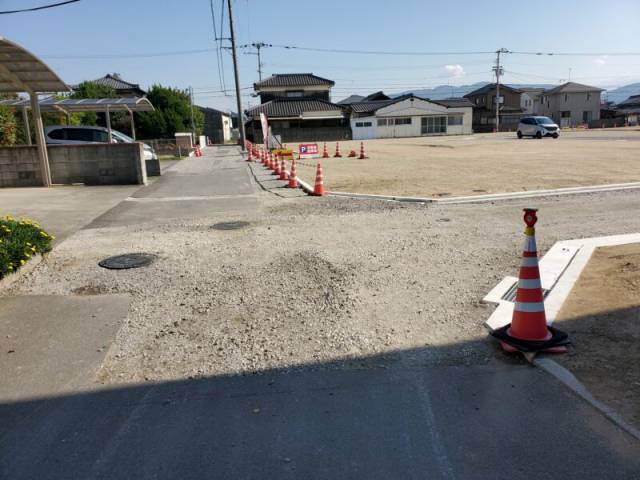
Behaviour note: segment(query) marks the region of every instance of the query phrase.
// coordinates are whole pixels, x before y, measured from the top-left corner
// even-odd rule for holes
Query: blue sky
[[[303,1],[299,0],[234,0],[234,14],[239,45],[262,40],[270,44],[319,48],[395,52],[491,52],[501,47],[516,51],[613,53],[639,51],[640,0],[532,2],[459,0],[455,2],[356,0]],[[197,103],[226,110],[235,108],[234,97],[222,94],[215,52],[128,58],[121,55],[152,54],[214,48],[210,0],[82,0],[76,3],[43,11],[0,16],[0,34],[41,56],[68,84],[99,77],[108,72],[118,72],[125,79],[146,87],[154,83],[183,88],[193,85]],[[263,49],[264,75],[281,72],[311,72],[337,81],[332,96],[336,102],[352,93],[366,94],[381,89],[391,93],[448,84],[455,95],[455,86],[490,80],[494,54],[421,56],[395,55],[373,55],[300,51],[275,47]],[[570,79],[608,88],[640,81],[640,56],[609,55],[546,57],[511,54],[504,57],[505,83],[556,83]],[[240,70],[244,106],[258,103],[250,94],[252,82],[257,81],[257,57],[239,52]],[[55,0],[0,0],[0,11],[51,3]],[[232,91],[233,79],[230,53],[223,51],[225,86]],[[221,0],[213,0],[216,19],[219,23]],[[538,7],[549,4],[547,11]]]

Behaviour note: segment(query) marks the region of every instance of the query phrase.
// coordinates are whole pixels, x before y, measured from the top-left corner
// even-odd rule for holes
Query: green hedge
[[[54,238],[41,228],[37,223],[25,218],[16,219],[10,216],[0,217],[0,278],[19,269],[22,266],[34,255],[49,252],[51,249],[51,243]]]

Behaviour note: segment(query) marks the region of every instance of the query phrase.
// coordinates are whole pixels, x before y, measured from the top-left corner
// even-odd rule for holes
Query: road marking
[[[184,201],[201,201],[223,199],[246,198],[254,198],[256,194],[239,194],[237,195],[227,195],[205,196],[194,196],[172,197],[128,197],[123,201],[132,202],[161,202]]]

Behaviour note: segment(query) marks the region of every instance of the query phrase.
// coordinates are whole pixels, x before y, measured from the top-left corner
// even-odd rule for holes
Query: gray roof
[[[106,111],[108,106],[110,112],[117,111],[153,111],[154,107],[146,97],[128,97],[112,98],[90,99],[73,99],[69,98],[61,99],[57,99],[50,97],[39,101],[40,107],[42,111],[83,112],[99,112]],[[30,103],[29,99],[12,99],[0,101],[0,106],[10,106],[20,108],[30,108]]]
[[[232,117],[233,115],[227,112],[221,111],[217,109],[209,107],[206,107],[195,105],[194,106],[203,112],[209,112],[214,113],[219,115],[223,115],[228,117]]]
[[[361,102],[366,97],[359,95],[352,95],[338,102],[337,103],[337,104],[344,105],[348,105],[357,102]]]
[[[248,117],[258,117],[260,113],[264,113],[268,118],[289,117],[300,117],[302,113],[307,112],[330,111],[343,111],[345,107],[326,101],[314,99],[276,99],[247,110],[245,112]]]
[[[545,94],[551,95],[561,93],[569,93],[592,92],[599,92],[603,91],[603,89],[574,82],[566,82],[566,83],[545,91]]]
[[[355,113],[373,113],[379,109],[395,103],[403,99],[405,98],[399,99],[384,100],[363,102],[354,103],[349,106]]]
[[[469,99],[462,97],[453,97],[440,100],[429,100],[431,102],[445,106],[448,108],[463,107],[473,107],[474,105]]]
[[[316,86],[331,86],[335,85],[335,82],[315,75],[312,73],[293,73],[289,74],[275,74],[261,81],[254,84],[254,89],[258,90],[265,87],[293,87]]]
[[[385,107],[409,98],[415,98],[435,104],[443,106],[447,108],[466,107],[473,107],[473,103],[465,98],[458,98],[458,97],[439,100],[433,100],[421,97],[411,94],[407,94],[388,100],[367,101],[354,103],[348,106],[356,113],[373,113],[378,110]]]
[[[471,92],[467,93],[464,97],[468,97],[473,96],[480,94],[485,94],[492,91],[496,88],[496,82],[490,83]],[[519,93],[520,90],[509,86],[505,84],[501,84],[499,88],[509,90],[515,93]]]
[[[103,77],[90,81],[93,83],[109,87],[117,91],[122,90],[136,89],[144,93],[144,90],[140,88],[139,84],[130,83],[122,79],[119,74],[113,73],[115,74],[107,74]]]
[[[19,45],[0,36],[0,92],[49,92],[47,93],[69,91],[70,89],[48,66],[37,57]]]
[[[617,108],[623,107],[640,107],[640,95],[634,95],[632,96],[631,96],[627,99],[621,102],[616,105]]]

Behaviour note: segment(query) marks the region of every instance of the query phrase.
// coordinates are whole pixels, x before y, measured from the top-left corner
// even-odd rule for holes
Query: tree
[[[10,146],[15,144],[17,139],[17,134],[18,128],[15,115],[15,110],[16,109],[4,106],[0,106],[0,146]]]
[[[69,97],[75,99],[82,99],[91,98],[95,99],[104,98],[113,98],[117,97],[115,90],[108,86],[99,84],[89,81],[82,81],[74,90],[74,91]],[[72,124],[81,125],[86,125],[90,126],[97,125],[98,116],[96,112],[86,112],[84,113],[72,114],[70,119]]]
[[[141,112],[136,115],[139,137],[148,139],[155,138],[172,138],[176,132],[191,132],[191,104],[189,95],[187,91],[159,85],[153,85],[146,96],[156,109],[152,112]],[[194,107],[194,121],[197,135],[202,133],[204,122],[204,114],[198,109]]]

